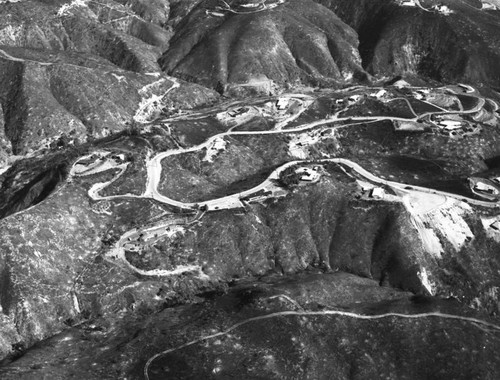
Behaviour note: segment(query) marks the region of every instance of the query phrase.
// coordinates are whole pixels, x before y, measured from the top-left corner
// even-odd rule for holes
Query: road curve
[[[148,198],[183,209],[194,210],[204,206],[214,209],[217,204],[223,204],[230,202],[241,206],[239,199],[252,194],[269,186],[272,179],[277,179],[282,171],[291,166],[302,163],[312,162],[311,160],[291,161],[277,169],[263,182],[254,188],[238,193],[219,198],[201,202],[181,202],[161,194],[158,189],[162,173],[162,167],[161,162],[168,157],[208,149],[215,140],[233,136],[238,136],[291,134],[306,131],[324,125],[352,121],[356,122],[340,125],[333,125],[333,129],[345,128],[363,122],[367,123],[385,121],[416,121],[430,115],[451,114],[470,114],[475,113],[482,109],[486,102],[485,98],[479,98],[478,103],[473,109],[462,111],[429,112],[413,118],[405,118],[382,116],[338,117],[339,112],[328,118],[305,124],[294,128],[262,131],[226,131],[211,137],[201,144],[188,148],[182,148],[165,151],[147,159],[146,165],[147,171],[147,180],[144,193],[140,196],[128,194],[113,196],[99,196],[99,192],[108,186],[126,171],[122,170],[114,178],[106,183],[95,184],[88,193],[95,200],[108,200],[122,198]],[[347,159],[333,158],[329,159],[316,160],[316,162],[332,162],[346,165],[367,179],[375,183],[392,187],[404,192],[408,191],[408,187],[415,191],[441,195],[467,201],[471,204],[491,208],[500,208],[499,202],[487,202],[451,193],[418,186],[390,181],[377,177],[363,168],[359,164]],[[307,95],[295,94],[288,94],[289,97],[296,97],[311,98]]]
[[[202,342],[215,338],[226,335],[240,327],[253,322],[280,317],[301,316],[337,316],[367,320],[375,320],[387,318],[404,318],[408,319],[431,318],[439,318],[464,321],[477,328],[481,328],[485,331],[497,333],[500,333],[500,326],[494,324],[489,322],[474,318],[438,312],[434,312],[415,314],[391,313],[387,313],[376,315],[367,315],[337,310],[325,310],[321,311],[284,311],[250,318],[233,325],[224,331],[202,337],[179,346],[165,350],[152,356],[146,363],[144,367],[144,376],[146,380],[149,380],[149,369],[154,360],[159,357],[170,353],[193,345]],[[492,329],[486,331],[484,328]]]

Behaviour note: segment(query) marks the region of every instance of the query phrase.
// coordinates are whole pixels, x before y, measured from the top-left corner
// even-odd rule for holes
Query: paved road
[[[393,117],[338,117],[345,109],[339,111],[331,117],[302,125],[291,129],[277,129],[266,131],[227,131],[211,137],[201,144],[188,148],[180,148],[162,152],[146,159],[147,179],[144,193],[140,195],[127,194],[112,196],[101,196],[99,193],[125,173],[129,163],[118,164],[114,169],[120,170],[110,181],[94,184],[89,191],[89,196],[95,200],[111,200],[123,198],[140,198],[151,199],[186,210],[198,211],[204,207],[209,211],[220,209],[232,209],[244,207],[240,199],[262,191],[274,187],[273,181],[277,179],[283,171],[294,165],[329,162],[347,166],[361,176],[373,183],[383,186],[388,186],[402,193],[410,194],[416,192],[440,195],[445,197],[466,200],[469,204],[491,208],[500,208],[500,202],[490,202],[473,199],[455,194],[423,187],[405,184],[380,178],[371,173],[355,162],[345,158],[335,158],[315,160],[295,160],[286,163],[272,172],[268,178],[257,186],[242,192],[211,200],[195,203],[175,200],[159,193],[158,189],[162,174],[162,161],[168,157],[208,149],[216,140],[231,136],[238,136],[290,134],[311,130],[319,126],[337,123],[349,122],[341,125],[332,125],[332,129],[348,128],[357,124],[378,122],[386,120],[417,121],[422,115],[410,119]],[[121,260],[132,270],[142,275],[151,276],[167,276],[190,272],[198,273],[198,277],[205,277],[200,267],[196,265],[180,266],[171,270],[153,270],[147,271],[136,268],[126,259],[123,247],[128,242],[137,238],[140,234],[152,229],[160,231],[179,222],[160,222],[155,225],[129,231],[123,235],[110,253],[111,257]],[[485,99],[478,97],[479,101],[474,109],[465,111],[448,111],[429,113],[424,115],[441,114],[469,114],[477,112],[485,105]],[[301,98],[310,104],[310,97],[300,94],[288,94],[289,97]],[[178,86],[178,82],[174,81],[167,93]],[[476,91],[471,87],[465,87],[467,93],[471,94]],[[206,117],[207,113],[202,112],[192,116],[197,117]],[[202,217],[204,213],[199,213],[196,220]],[[162,231],[167,234],[166,230]]]
[[[210,137],[203,143],[192,147],[175,149],[163,152],[147,160],[146,164],[147,170],[147,180],[145,192],[140,196],[128,194],[121,196],[99,196],[99,192],[114,181],[126,171],[122,170],[114,178],[106,183],[95,184],[88,193],[95,200],[116,199],[120,197],[150,198],[163,203],[183,209],[192,210],[205,206],[210,210],[242,207],[240,198],[245,197],[268,187],[272,184],[271,180],[278,178],[280,173],[287,168],[305,161],[296,161],[290,162],[277,169],[261,184],[251,189],[235,194],[203,202],[183,202],[167,197],[158,191],[159,184],[162,178],[162,161],[168,157],[207,149],[218,139],[233,136],[237,136],[290,134],[310,130],[323,125],[350,121],[355,123],[332,126],[333,129],[347,128],[360,122],[378,122],[386,120],[393,121],[416,121],[430,115],[461,114],[473,114],[482,109],[486,102],[485,98],[478,98],[478,103],[473,109],[462,111],[448,111],[430,112],[411,118],[404,118],[384,116],[362,117],[338,117],[342,110],[329,118],[320,120],[289,129],[279,129],[264,131],[227,131]],[[347,159],[336,158],[319,161],[340,163],[349,167],[365,178],[375,183],[392,187],[402,191],[409,191],[409,185],[383,179],[375,176],[356,163]],[[451,193],[435,190],[419,186],[411,186],[411,191],[417,191],[442,195],[462,200],[466,199],[469,203],[485,207],[499,207],[498,202],[488,202],[466,197]],[[299,94],[287,94],[291,98],[302,98],[310,100],[310,96]],[[476,91],[468,85],[465,92],[472,93]],[[177,87],[179,83],[175,82],[167,92]],[[201,117],[204,113],[200,113],[195,117]]]

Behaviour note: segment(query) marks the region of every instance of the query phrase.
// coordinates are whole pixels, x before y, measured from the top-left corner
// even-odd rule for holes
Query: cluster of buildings
[[[424,10],[429,11],[435,11],[440,13],[444,15],[449,15],[454,12],[446,5],[442,3],[437,4],[432,7],[429,9],[425,8],[420,4],[420,0],[396,0],[397,4],[401,6],[410,7],[419,7]]]
[[[337,99],[335,101],[336,106],[351,106],[358,103],[363,99],[370,98],[380,100],[384,100],[389,94],[387,90],[383,89],[378,90],[368,94],[354,94],[349,96],[349,97]]]
[[[454,138],[464,137],[474,135],[480,133],[482,129],[480,125],[475,123],[471,123],[467,121],[462,119],[459,115],[435,115],[430,119],[434,126],[438,128],[439,133]]]

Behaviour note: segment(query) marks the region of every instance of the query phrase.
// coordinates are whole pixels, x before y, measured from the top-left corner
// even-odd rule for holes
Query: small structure
[[[426,99],[428,94],[429,94],[429,90],[424,90],[420,89],[413,92],[413,97],[418,100]]]
[[[400,6],[415,7],[416,7],[416,3],[415,0],[399,0],[398,2]]]
[[[358,94],[356,94],[351,96],[347,99],[349,104],[350,105],[357,103],[360,100],[362,96]]]
[[[499,10],[499,7],[496,5],[490,2],[482,0],[482,10]]]
[[[442,14],[447,16],[453,13],[453,11],[447,6],[443,4],[439,4],[434,6],[433,9]]]
[[[276,102],[276,108],[281,111],[284,110],[286,110],[290,102],[290,99],[285,97],[280,97]]]
[[[498,189],[483,182],[477,182],[474,188],[474,190],[482,192],[489,194],[498,194]]]
[[[206,9],[205,13],[210,16],[219,17],[224,17],[225,15],[224,13],[215,11],[207,10]]]
[[[381,199],[383,198],[385,193],[383,188],[379,187],[374,187],[370,192],[370,197],[373,198],[377,199]]]
[[[420,132],[425,131],[428,127],[425,123],[411,120],[404,121],[402,120],[394,120],[393,122],[394,130],[397,131],[411,131]]]
[[[260,111],[254,107],[250,106],[244,106],[242,107],[235,107],[226,111],[220,112],[216,114],[216,119],[222,124],[226,126],[233,126],[240,125],[249,121],[260,114]]]
[[[500,189],[491,181],[487,179],[475,177],[469,177],[468,180],[471,189],[473,193],[477,195],[487,199],[493,201],[498,199],[500,195]]]
[[[395,87],[400,89],[402,88],[406,88],[412,86],[408,82],[402,79],[401,79],[397,81],[392,85]]]
[[[315,166],[314,168],[306,167],[301,167],[297,169],[296,169],[295,173],[299,174],[300,176],[300,181],[305,182],[311,183],[315,182],[319,180],[321,176],[318,172],[319,168],[319,166]]]
[[[248,107],[238,107],[240,108],[235,108],[228,111],[227,114],[232,117],[234,118],[238,116],[242,115],[250,111]]]
[[[241,4],[237,5],[240,7],[247,8],[259,8],[261,5],[261,3],[248,3],[244,4]]]
[[[453,130],[462,128],[462,124],[460,121],[450,120],[442,120],[439,122],[439,126],[440,126],[447,130]]]

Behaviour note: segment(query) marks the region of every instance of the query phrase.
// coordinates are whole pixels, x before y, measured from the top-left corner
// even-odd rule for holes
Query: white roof
[[[498,193],[498,190],[493,186],[487,184],[483,182],[477,182],[475,186],[476,189],[478,190],[487,191],[491,191],[491,189],[494,193]]]
[[[452,120],[442,120],[438,123],[442,126],[446,127],[446,129],[457,129],[462,127],[462,126],[461,122]]]
[[[372,191],[372,196],[375,197],[383,197],[384,193],[384,192],[383,188],[378,187],[374,187]]]

